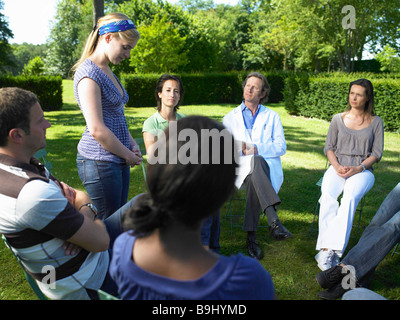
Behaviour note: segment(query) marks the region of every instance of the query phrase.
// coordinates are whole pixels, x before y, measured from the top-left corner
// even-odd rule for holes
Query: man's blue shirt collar
[[[251,130],[258,115],[260,108],[261,104],[259,104],[255,113],[253,117],[251,110],[247,108],[247,107],[243,101],[240,107],[241,107],[243,118],[245,125],[246,129]]]

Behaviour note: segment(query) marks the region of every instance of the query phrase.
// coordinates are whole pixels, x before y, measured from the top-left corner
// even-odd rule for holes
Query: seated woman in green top
[[[176,75],[163,74],[159,79],[156,87],[155,94],[157,102],[157,112],[156,112],[144,122],[142,132],[146,150],[146,153],[149,154],[149,148],[157,141],[157,137],[168,127],[170,121],[176,121],[186,116],[177,112],[178,109],[183,99],[184,91],[182,80]],[[201,240],[204,246],[216,252],[219,252],[220,222],[220,212],[219,210],[203,221],[201,233]]]
[[[175,75],[163,74],[158,81],[155,92],[155,96],[157,101],[157,112],[150,117],[144,122],[142,131],[146,150],[148,152],[150,146],[156,141],[159,134],[165,130],[168,126],[170,121],[175,121],[185,116],[177,112],[177,111],[181,102],[182,102],[184,93],[183,83],[179,77]]]

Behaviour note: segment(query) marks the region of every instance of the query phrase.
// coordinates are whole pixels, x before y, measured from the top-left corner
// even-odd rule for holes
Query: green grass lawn
[[[323,173],[327,161],[322,150],[330,122],[320,120],[289,116],[285,110],[283,104],[268,105],[280,114],[288,146],[286,155],[282,157],[285,179],[279,194],[282,202],[278,213],[281,220],[294,236],[290,239],[279,243],[270,237],[266,228],[259,228],[258,239],[265,252],[265,256],[260,262],[269,271],[273,279],[278,298],[282,300],[311,300],[318,299],[316,293],[321,290],[314,277],[320,271],[314,259],[316,239],[316,233],[309,233],[319,190],[315,184]],[[48,158],[53,164],[52,173],[61,180],[76,188],[83,190],[77,171],[75,161],[77,144],[84,128],[84,120],[73,96],[71,81],[64,81],[64,107],[62,111],[46,112],[46,117],[53,126],[47,130],[47,142]],[[361,223],[361,232],[356,236],[355,231],[347,249],[350,249],[357,241],[362,231],[372,218],[380,204],[391,190],[400,180],[400,134],[385,133],[385,148],[382,160],[375,168],[376,183],[367,196]],[[1,242],[0,247],[0,299],[37,299],[25,280],[19,266]],[[389,299],[400,300],[400,256],[389,254],[377,268],[370,288]],[[231,228],[229,220],[225,218],[227,203],[221,208],[221,253],[227,255],[241,252],[246,254],[245,241],[245,232],[238,227]],[[180,112],[190,115],[194,114],[205,115],[220,121],[224,115],[237,105],[197,105],[180,107]],[[132,137],[141,137],[142,122],[155,112],[154,108],[130,108],[125,111]],[[145,191],[143,176],[141,166],[131,170],[130,197]],[[243,213],[243,208],[235,203],[233,207]]]

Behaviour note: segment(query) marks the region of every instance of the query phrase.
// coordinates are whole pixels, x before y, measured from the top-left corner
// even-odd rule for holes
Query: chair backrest
[[[5,244],[10,250],[22,268],[23,271],[26,279],[37,296],[40,300],[48,300],[48,299],[43,293],[38,286],[35,279],[33,278],[32,277],[26,269],[21,260],[15,253],[12,249],[5,236],[3,234],[2,236],[3,240]]]
[[[120,300],[120,299],[104,291],[99,289],[100,290],[97,290],[98,295],[100,300]]]
[[[51,162],[46,160],[47,153],[46,149],[41,149],[35,153],[34,157],[42,161],[43,164],[49,172],[51,172],[52,166]]]
[[[133,140],[135,140],[139,147],[139,149],[142,155],[145,156],[146,154],[146,150],[144,142],[144,139],[142,138],[136,138]]]

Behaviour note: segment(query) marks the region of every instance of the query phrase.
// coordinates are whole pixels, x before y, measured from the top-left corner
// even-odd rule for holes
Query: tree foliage
[[[2,0],[0,0],[0,73],[1,72],[5,70],[4,67],[8,65],[13,65],[13,62],[10,55],[11,55],[11,47],[8,41],[11,38],[13,38],[13,34],[11,30],[9,28],[7,19],[1,12],[3,9],[4,5]]]
[[[387,44],[382,51],[375,55],[375,59],[380,63],[381,67],[381,71],[390,72],[394,72],[399,73],[400,71],[400,58],[396,50]]]
[[[113,67],[114,72],[200,72],[261,69],[266,70],[280,69],[289,70],[322,71],[342,70],[352,72],[356,60],[361,60],[367,48],[375,55],[388,45],[397,53],[399,49],[400,27],[400,0],[240,0],[236,6],[220,4],[216,5],[213,0],[181,0],[174,5],[165,0],[104,0],[105,13],[116,11],[124,13],[132,19],[142,34],[141,40],[132,52],[131,59]],[[93,5],[103,4],[101,0],[59,0],[57,13],[48,41],[49,49],[44,60],[47,73],[67,77],[71,66],[79,57],[93,24]],[[2,15],[0,15],[0,29],[7,39],[10,35]],[[354,27],[347,22],[354,19]]]
[[[39,76],[44,75],[45,70],[45,66],[42,60],[39,56],[37,56],[28,62],[24,67],[22,73],[22,75],[29,76]]]
[[[71,68],[78,59],[80,55],[79,48],[80,48],[79,35],[82,28],[85,24],[85,20],[81,13],[81,7],[73,0],[61,0],[58,4],[55,20],[50,32],[48,53],[44,63],[47,65],[48,73],[52,75],[60,75],[63,77],[68,77]]]
[[[319,63],[323,60],[334,61],[340,69],[349,72],[353,70],[353,63],[355,59],[361,60],[367,42],[374,51],[379,44],[387,42],[397,46],[400,30],[394,26],[398,26],[400,22],[400,0],[317,0],[276,0],[271,2],[272,6],[272,15],[275,19],[274,25],[276,32],[271,37],[279,35],[285,41],[296,41],[287,47],[294,52],[293,61],[294,66],[298,68],[306,68]],[[354,20],[354,26],[348,26],[347,20]]]
[[[36,57],[40,57],[42,60],[45,58],[48,47],[47,44],[39,44],[41,45],[34,44],[30,44],[25,42],[21,44],[11,43],[11,48],[12,52],[10,54],[10,59],[12,60],[12,64],[6,66],[5,68],[6,72],[13,75],[17,75],[21,73],[27,63]]]
[[[135,68],[135,72],[148,73],[158,72],[161,70],[164,72],[176,72],[181,70],[187,63],[187,53],[183,50],[185,45],[185,37],[181,37],[171,22],[166,21],[166,16],[161,17],[157,14],[150,25],[144,25],[138,28],[141,34],[141,38],[134,50],[130,60],[130,65]]]

